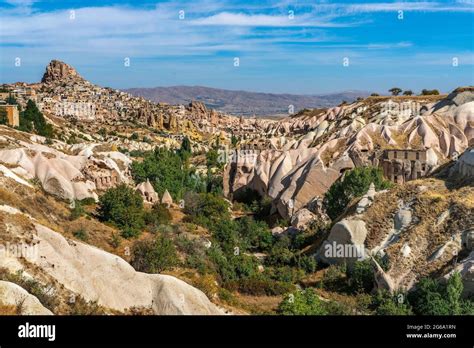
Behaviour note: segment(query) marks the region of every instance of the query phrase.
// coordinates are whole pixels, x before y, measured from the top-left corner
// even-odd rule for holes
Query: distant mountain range
[[[125,89],[124,91],[135,96],[140,96],[155,102],[163,102],[171,104],[187,104],[194,100],[203,102],[206,106],[228,114],[249,116],[253,115],[262,116],[270,116],[287,115],[291,104],[294,108],[294,112],[306,108],[328,107],[337,105],[344,101],[350,102],[354,100],[358,97],[365,97],[369,95],[369,92],[359,91],[345,91],[337,93],[316,95],[305,95],[283,94],[265,93],[220,89],[198,86],[174,86],[172,87],[136,88]]]

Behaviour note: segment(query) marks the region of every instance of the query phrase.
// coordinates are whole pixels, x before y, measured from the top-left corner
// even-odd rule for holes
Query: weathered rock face
[[[317,217],[311,212],[307,209],[300,209],[297,213],[292,216],[291,223],[292,226],[300,230],[304,230],[308,228],[310,223]]]
[[[42,78],[41,82],[47,84],[56,82],[61,81],[65,81],[69,80],[78,79],[82,80],[82,79],[74,68],[67,64],[63,62],[56,60],[52,60],[48,65],[44,74]]]
[[[30,233],[33,242],[21,244],[21,254],[7,253],[0,253],[0,266],[6,267],[12,272],[23,270],[25,266],[17,259],[23,256],[29,264],[35,266],[35,274],[31,274],[31,268],[25,271],[33,276],[51,277],[69,291],[82,297],[88,301],[97,301],[99,305],[111,309],[125,311],[133,307],[152,310],[156,314],[165,315],[188,314],[224,314],[218,308],[209,301],[205,294],[173,276],[154,274],[148,274],[135,271],[129,263],[117,256],[83,243],[66,239],[60,234],[38,223],[30,217],[34,230],[30,232],[20,229],[11,228],[12,233],[16,231],[23,234]],[[30,298],[31,307],[36,312],[50,313],[35,304],[35,300]],[[23,214],[13,209],[3,209],[0,214]]]
[[[130,161],[126,156],[118,152],[94,153],[95,144],[86,145],[77,155],[70,155],[51,147],[33,141],[29,142],[13,143],[11,139],[4,138],[17,147],[0,150],[0,161],[8,165],[10,171],[25,179],[37,179],[45,191],[60,198],[71,201],[77,199],[81,200],[90,197],[96,199],[98,191],[105,190],[124,182],[129,182],[128,166]],[[81,150],[76,146],[71,148],[76,151]],[[59,144],[65,148],[67,144]]]
[[[454,176],[462,180],[474,180],[474,148],[472,148],[467,150],[458,158],[456,163],[454,167],[450,170],[450,175]]]
[[[377,255],[389,264],[389,268],[384,271],[374,262],[374,274],[377,288],[383,288],[390,291],[403,290],[410,290],[420,279],[440,272],[452,274],[453,269],[460,271],[466,288],[466,294],[473,291],[473,275],[472,250],[474,238],[473,230],[474,222],[474,203],[471,198],[474,194],[474,188],[469,181],[464,185],[454,177],[449,176],[449,168],[439,177],[410,182],[375,194],[372,203],[353,215],[347,216],[333,226],[327,239],[317,246],[319,249],[316,255],[320,261],[328,264],[356,262],[363,258],[349,258],[348,252],[355,249],[341,249],[341,254],[336,253],[338,245],[351,245],[358,244],[362,246],[364,256],[373,258]],[[460,255],[462,250],[471,252],[471,258],[454,263],[453,255]],[[332,255],[325,254],[328,250],[332,251]],[[440,200],[432,200],[435,195]],[[457,188],[450,188],[455,183]],[[455,167],[454,162],[450,167]]]
[[[427,149],[426,169],[414,168],[428,174],[439,165],[451,158],[454,153],[459,154],[474,141],[474,101],[474,91],[469,90],[456,93],[435,103],[430,100],[420,100],[397,103],[388,99],[380,101],[368,99],[364,101],[325,110],[316,110],[311,114],[304,113],[267,125],[266,133],[274,135],[263,148],[255,146],[251,153],[239,154],[236,159],[227,165],[224,178],[225,195],[230,196],[248,188],[275,199],[275,205],[282,216],[288,217],[305,206],[317,196],[323,196],[332,183],[339,178],[345,170],[364,165],[381,166],[383,149]],[[467,158],[463,163],[462,173],[471,173]],[[424,105],[421,109],[413,106]]]

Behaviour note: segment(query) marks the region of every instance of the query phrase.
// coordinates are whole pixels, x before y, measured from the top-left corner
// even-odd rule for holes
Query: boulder
[[[412,213],[411,209],[406,208],[402,208],[397,211],[397,212],[394,217],[394,228],[398,231],[399,231],[409,226],[412,221]]]
[[[463,247],[470,251],[473,251],[474,249],[474,228],[470,228],[472,229],[468,229],[462,232],[461,237],[461,243]]]
[[[291,221],[291,225],[296,228],[300,230],[304,230],[308,228],[310,224],[316,217],[312,212],[305,208],[299,210],[292,216]]]
[[[42,305],[38,298],[33,295],[29,293],[24,289],[18,285],[10,282],[0,280],[0,305],[9,305],[17,307],[18,310],[20,310],[20,315],[52,315],[53,313]]]
[[[34,252],[24,251],[25,258],[28,262],[55,279],[67,289],[89,301],[97,301],[99,305],[115,310],[124,311],[132,307],[149,308],[156,314],[223,314],[220,310],[199,290],[172,276],[157,274],[148,274],[135,271],[129,263],[117,256],[81,242],[66,240],[63,236],[44,226],[37,223],[35,224],[37,244],[29,247],[34,248]]]
[[[327,239],[323,243],[317,253],[317,258],[321,261],[328,264],[351,264],[366,257],[364,244],[367,234],[367,229],[364,221],[355,219],[343,219],[334,225],[331,230]]]

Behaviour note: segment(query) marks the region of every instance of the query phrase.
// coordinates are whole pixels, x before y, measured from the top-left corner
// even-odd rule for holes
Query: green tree
[[[449,315],[474,314],[474,307],[471,299],[462,300],[463,285],[461,275],[456,272],[445,283],[429,278],[422,279],[417,285],[415,290],[409,294],[409,301],[413,306],[415,313],[421,315]]]
[[[167,238],[164,236],[159,236],[154,239],[139,241],[134,244],[132,248],[132,257],[131,264],[137,271],[149,273],[160,273],[177,265],[179,260],[176,251],[175,247],[171,239]]]
[[[369,167],[359,167],[345,173],[345,175],[333,184],[326,193],[324,200],[328,215],[334,220],[343,212],[352,199],[360,197],[366,193],[371,183],[374,183],[376,189],[379,190],[389,188],[392,184],[383,178],[383,174],[381,168]]]
[[[402,93],[404,94],[402,95],[409,96],[413,95],[413,92],[410,90],[406,90]]]
[[[231,143],[233,147],[236,147],[238,142],[238,138],[232,133],[231,139]]]
[[[6,104],[13,105],[17,105],[18,103],[14,96],[10,93],[8,97],[6,99]]]
[[[402,91],[401,89],[397,87],[394,87],[390,89],[389,88],[389,92],[394,96],[395,96],[399,95]]]
[[[6,109],[2,108],[0,108],[0,124],[6,125],[7,123],[8,125],[8,118]]]
[[[349,281],[349,285],[354,292],[358,292],[360,291],[369,293],[372,289],[374,284],[374,273],[371,259],[365,259],[367,260],[358,261],[354,262],[352,266],[347,268],[346,273]]]
[[[25,110],[21,112],[20,123],[20,130],[28,132],[36,131],[35,132],[40,135],[48,138],[52,137],[53,133],[53,129],[52,125],[47,123],[43,115],[39,110],[36,105],[34,101],[30,100],[27,103]]]
[[[384,290],[378,290],[374,296],[372,302],[375,307],[375,314],[380,315],[413,315],[412,309],[410,305],[406,299],[406,295],[402,293],[392,295],[388,291]]]
[[[438,95],[440,94],[438,90],[436,89],[430,90],[424,89],[421,91],[421,95]]]
[[[178,152],[178,153],[184,162],[188,162],[187,161],[191,155],[192,152],[191,145],[190,141],[188,137],[184,137],[182,141],[181,146]]]
[[[145,154],[142,162],[134,161],[131,166],[131,171],[135,182],[142,182],[149,179],[157,193],[162,195],[167,189],[174,199],[180,199],[188,186],[192,186],[194,182],[181,157],[176,153],[167,149],[161,148],[155,148],[155,150]]]
[[[257,250],[262,251],[266,251],[270,249],[273,243],[273,237],[271,232],[267,224],[263,221],[256,221],[250,217],[244,217],[238,220],[238,230],[241,237],[245,242],[247,249],[255,251]]]
[[[322,302],[317,295],[313,289],[308,288],[304,290],[291,293],[285,296],[284,300],[279,304],[278,309],[278,313],[285,315],[326,315],[327,313]]]
[[[222,198],[210,193],[201,193],[199,194],[191,192],[187,192],[184,197],[184,212],[189,215],[192,221],[205,227],[210,228],[215,224],[223,220],[230,220],[229,203]]]
[[[210,149],[206,154],[206,164],[209,170],[210,168],[216,167],[221,168],[223,164],[221,163],[219,163],[219,154],[217,150],[215,149]]]
[[[126,238],[136,236],[139,234],[144,226],[144,217],[143,200],[141,195],[125,184],[122,184],[114,188],[108,190],[99,198],[98,214],[101,221],[111,222],[116,226],[121,229],[122,236]]]

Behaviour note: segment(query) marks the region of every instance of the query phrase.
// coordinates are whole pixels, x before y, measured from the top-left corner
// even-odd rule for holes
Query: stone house
[[[384,150],[381,163],[385,177],[396,183],[404,183],[410,180],[415,180],[424,176],[428,172],[427,157],[426,150],[396,149]]]

